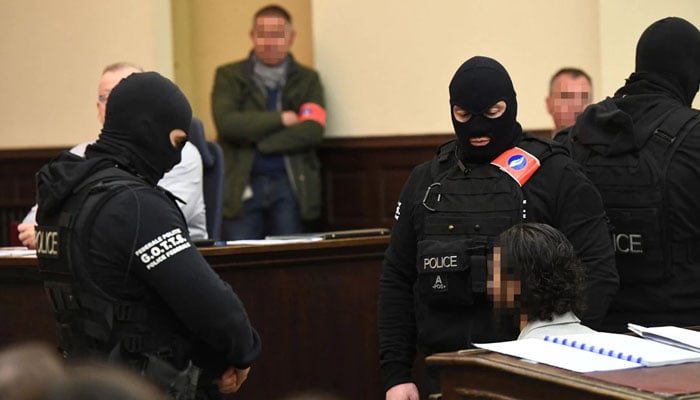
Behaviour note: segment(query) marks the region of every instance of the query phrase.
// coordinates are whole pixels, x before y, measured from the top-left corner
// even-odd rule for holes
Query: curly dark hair
[[[584,294],[584,271],[582,265],[577,257],[573,247],[564,234],[549,225],[540,223],[523,223],[511,227],[500,235],[500,242],[502,257],[502,267],[520,272],[522,291],[522,303],[530,321],[535,320],[551,321],[553,316],[571,311],[578,315],[585,309]]]

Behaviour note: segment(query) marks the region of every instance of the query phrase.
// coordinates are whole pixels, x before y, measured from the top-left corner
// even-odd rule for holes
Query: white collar
[[[547,327],[554,325],[561,325],[575,323],[581,323],[580,319],[571,311],[562,314],[554,315],[552,321],[540,320],[536,320],[529,322],[523,329],[520,334],[518,338],[519,339],[528,335],[533,331],[540,328]]]

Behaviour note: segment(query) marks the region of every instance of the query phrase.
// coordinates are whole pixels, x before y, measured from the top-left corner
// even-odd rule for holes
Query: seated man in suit
[[[169,191],[183,201],[178,203],[185,217],[190,235],[192,240],[202,240],[208,238],[202,184],[203,167],[200,155],[195,146],[190,143],[186,143],[182,150],[182,161],[165,174],[158,185]],[[143,68],[129,63],[121,62],[109,65],[103,70],[98,86],[97,113],[100,124],[104,125],[106,105],[111,90],[124,78],[136,72],[143,72]],[[19,241],[25,246],[31,249],[35,248],[36,204],[18,226],[18,233]],[[91,142],[84,142],[73,147],[70,151],[76,155],[83,156],[86,148]]]

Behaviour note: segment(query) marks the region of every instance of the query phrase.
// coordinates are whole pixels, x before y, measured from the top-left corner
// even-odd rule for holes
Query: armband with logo
[[[310,120],[316,121],[324,127],[326,123],[326,114],[325,109],[318,104],[309,102],[303,104],[300,108],[298,118],[299,122]]]
[[[496,166],[513,178],[521,187],[525,184],[540,166],[540,161],[536,157],[519,147],[514,147],[504,152],[491,162],[492,165]]]

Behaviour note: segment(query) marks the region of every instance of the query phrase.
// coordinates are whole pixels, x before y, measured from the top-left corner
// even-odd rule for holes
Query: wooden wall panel
[[[324,199],[325,209],[321,223],[324,230],[358,229],[370,227],[381,227],[390,228],[393,224],[393,216],[400,192],[406,179],[415,166],[432,158],[440,144],[452,139],[454,135],[421,135],[419,136],[402,136],[358,138],[327,139],[319,151],[324,175]]]
[[[327,138],[318,151],[322,166],[323,196],[324,208],[321,219],[309,229],[325,231],[377,227],[391,228],[396,205],[403,184],[415,166],[431,159],[440,145],[453,139],[455,135],[402,135],[383,137],[345,138]],[[57,148],[19,150],[0,150],[0,238],[0,246],[10,245],[10,224],[21,219],[35,201],[34,177],[39,168],[63,149]],[[543,135],[549,132],[535,132]]]
[[[63,148],[45,148],[43,149],[0,150],[0,246],[7,246],[12,243],[10,238],[16,233],[11,230],[12,224],[22,220],[26,213],[35,202],[35,176],[38,170],[49,160],[60,152]]]
[[[379,369],[377,329],[377,303],[381,265],[389,240],[388,236],[370,237],[263,246],[225,246],[200,249],[205,258],[223,280],[229,283],[244,304],[250,319],[262,339],[262,353],[253,365],[249,379],[235,398],[240,400],[279,399],[294,392],[312,389],[330,390],[345,399],[379,400],[384,398]],[[45,295],[35,258],[0,258],[0,347],[28,340],[39,340],[57,345],[54,318]]]

